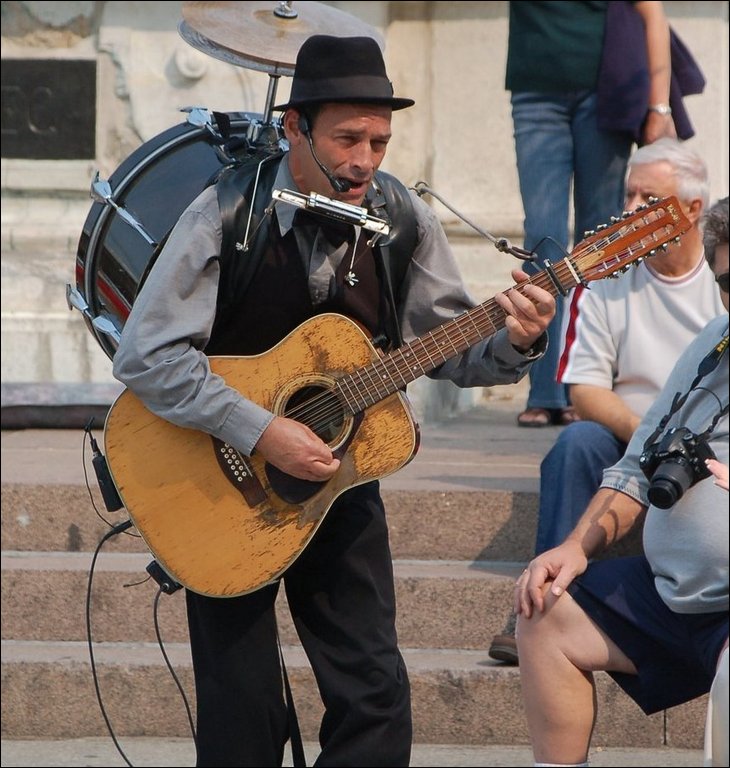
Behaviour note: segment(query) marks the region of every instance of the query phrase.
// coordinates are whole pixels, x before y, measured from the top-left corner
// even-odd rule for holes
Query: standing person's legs
[[[610,216],[621,216],[625,197],[625,182],[628,163],[633,144],[631,136],[626,133],[600,131],[597,127],[596,94],[588,94],[576,103],[573,118],[574,171],[575,242],[581,242],[586,230],[595,230],[599,224],[610,224]]]
[[[300,638],[312,665],[325,708],[320,734],[321,753],[316,766],[407,766],[410,759],[412,729],[409,681],[404,661],[398,649],[395,625],[395,596],[392,564],[385,515],[377,483],[370,483],[350,490],[330,509],[315,537],[284,577],[291,612]]]
[[[563,258],[568,239],[568,220],[574,156],[570,122],[571,97],[561,94],[523,92],[512,94],[512,113],[519,182],[524,212],[525,248],[536,249],[539,261],[549,258],[553,263]],[[565,387],[556,382],[555,377],[560,349],[563,301],[560,295],[557,299],[556,314],[548,328],[549,345],[545,356],[531,366],[529,391],[527,409],[563,409],[568,403]],[[525,270],[530,274],[542,269],[539,263],[535,265],[525,264]],[[542,426],[548,422],[544,421],[533,425]],[[520,420],[525,426],[530,422]]]
[[[213,598],[186,591],[186,599],[197,697],[197,766],[223,767],[228,766],[278,766],[282,764],[285,744],[289,734],[277,640],[274,606],[278,585],[273,585],[241,597],[229,598]]]

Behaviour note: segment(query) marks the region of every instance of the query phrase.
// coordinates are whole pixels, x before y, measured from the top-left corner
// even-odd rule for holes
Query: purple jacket
[[[597,87],[598,105],[598,126],[600,130],[629,132],[636,142],[640,143],[642,127],[647,115],[650,83],[644,24],[633,3],[621,0],[611,0],[608,4],[603,51]],[[670,29],[672,75],[669,101],[678,138],[685,140],[691,138],[695,133],[683,103],[683,96],[702,93],[706,82],[703,74],[690,52],[674,31]]]

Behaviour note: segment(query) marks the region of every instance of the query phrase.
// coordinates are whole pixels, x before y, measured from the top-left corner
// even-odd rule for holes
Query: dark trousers
[[[312,540],[285,574],[283,582],[294,623],[313,670],[325,708],[319,735],[321,750],[315,766],[408,766],[412,739],[410,689],[405,664],[397,646],[393,574],[386,521],[377,483],[370,483],[347,491],[330,509]],[[280,766],[289,730],[276,633],[274,605],[279,583],[238,598],[211,598],[187,591],[188,618],[196,686],[198,766]]]

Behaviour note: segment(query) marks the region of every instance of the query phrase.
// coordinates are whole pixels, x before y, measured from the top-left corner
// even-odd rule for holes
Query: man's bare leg
[[[544,613],[534,612],[529,620],[520,614],[517,624],[517,637],[523,698],[535,762],[562,765],[578,765],[586,762],[596,715],[596,698],[593,671],[610,670],[636,674],[633,664],[604,633],[598,629],[567,592],[557,598],[547,593]]]

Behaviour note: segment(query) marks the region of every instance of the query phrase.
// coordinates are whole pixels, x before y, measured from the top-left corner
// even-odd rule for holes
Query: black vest
[[[307,274],[292,231],[282,240],[274,214],[269,211],[274,178],[281,158],[277,156],[266,159],[259,169],[253,162],[232,170],[218,181],[217,190],[223,225],[223,241],[220,262],[220,278],[215,321],[206,353],[210,355],[250,355],[266,351],[309,317],[325,312],[337,312],[357,321],[370,333],[376,344],[385,348],[402,344],[397,315],[398,292],[417,241],[415,214],[407,189],[390,174],[377,172],[376,178],[381,190],[371,204],[374,215],[387,220],[392,227],[388,240],[372,248],[366,245],[370,234],[363,230],[359,239],[355,259],[358,282],[353,288],[343,281],[352,259],[351,245],[336,274],[336,292],[326,303],[313,307],[309,295]],[[249,235],[246,251],[239,248],[247,230]],[[249,205],[254,189],[253,212]],[[253,185],[257,173],[259,185]]]
[[[267,351],[303,322],[314,315],[332,312],[344,315],[357,322],[375,339],[385,335],[385,329],[391,320],[391,309],[381,288],[380,273],[382,269],[364,233],[358,241],[354,260],[358,281],[353,287],[346,283],[344,277],[353,261],[351,243],[335,274],[335,291],[329,299],[315,307],[310,298],[307,272],[292,229],[282,239],[276,220],[268,228],[268,242],[253,274],[241,288],[241,293],[233,292],[227,316],[215,324],[206,352],[210,355],[254,355]]]

